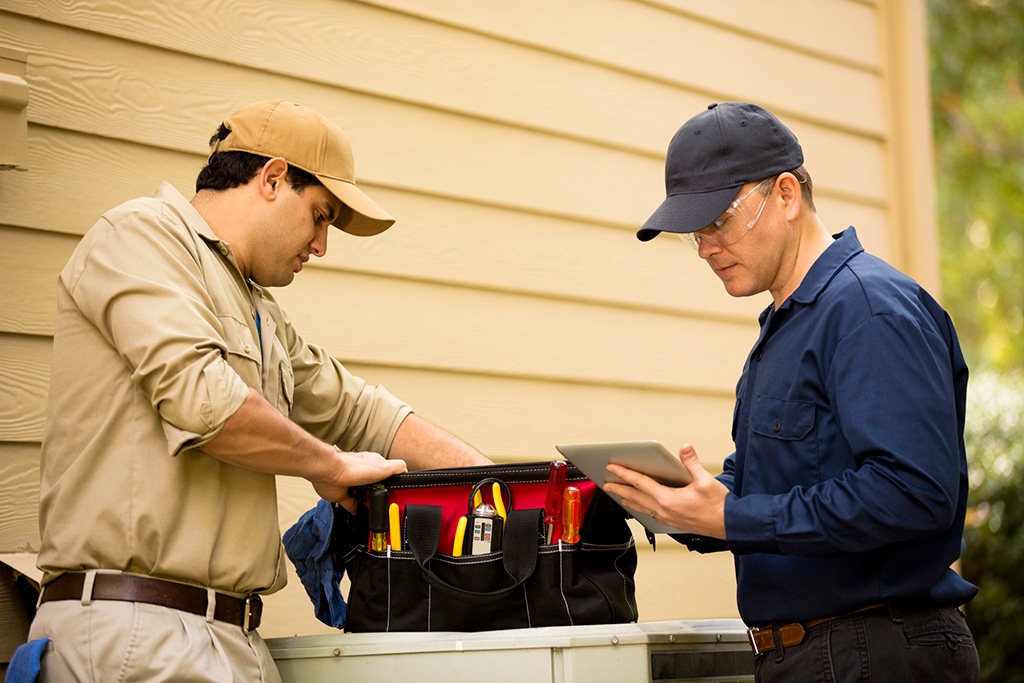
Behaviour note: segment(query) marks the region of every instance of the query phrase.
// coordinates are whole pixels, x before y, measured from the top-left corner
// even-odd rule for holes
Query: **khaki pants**
[[[111,601],[95,601],[88,604],[73,599],[43,603],[39,608],[30,630],[30,640],[49,636],[52,640],[43,657],[39,682],[44,683],[87,683],[183,681],[218,683],[280,683],[281,679],[264,641],[256,632],[244,633],[240,627],[181,611],[142,603]]]

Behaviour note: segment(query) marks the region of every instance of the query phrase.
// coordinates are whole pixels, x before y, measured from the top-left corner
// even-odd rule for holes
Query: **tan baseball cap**
[[[241,151],[272,158],[283,157],[289,164],[312,174],[351,211],[342,211],[334,226],[353,235],[370,236],[381,233],[394,223],[395,219],[355,185],[354,159],[348,138],[339,127],[312,109],[283,100],[272,100],[249,105],[234,112],[223,123],[230,132],[224,139],[214,143],[210,151],[211,156],[216,152]]]

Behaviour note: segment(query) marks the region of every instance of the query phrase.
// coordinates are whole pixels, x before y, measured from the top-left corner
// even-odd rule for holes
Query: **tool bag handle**
[[[541,509],[510,510],[505,524],[502,548],[504,569],[510,580],[509,584],[492,591],[473,591],[450,584],[432,571],[429,564],[437,552],[442,524],[442,507],[426,505],[407,505],[406,510],[406,533],[409,547],[422,572],[424,579],[434,587],[467,602],[481,604],[499,601],[518,589],[532,576],[536,568],[539,540],[539,527],[543,515]]]

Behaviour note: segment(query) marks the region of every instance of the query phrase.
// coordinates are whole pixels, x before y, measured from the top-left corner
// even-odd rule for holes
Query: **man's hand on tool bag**
[[[369,484],[383,480],[393,475],[407,472],[406,462],[398,459],[385,459],[380,454],[369,452],[344,452],[335,445],[332,449],[333,457],[325,461],[323,476],[310,479],[314,489],[320,497],[339,504],[352,515],[357,512],[357,502],[349,493],[349,487]]]

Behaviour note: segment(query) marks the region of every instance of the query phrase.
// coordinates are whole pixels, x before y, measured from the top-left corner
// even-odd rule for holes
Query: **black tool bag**
[[[352,491],[361,504],[355,517],[336,506],[334,529],[334,557],[345,566],[351,581],[346,632],[422,631],[475,631],[565,625],[620,623],[637,621],[634,575],[637,563],[636,547],[623,510],[572,465],[567,466],[564,487],[573,487],[579,500],[580,518],[577,541],[567,520],[552,529],[544,508],[549,499],[549,462],[420,471],[394,476],[377,487],[359,487]],[[484,524],[484,532],[499,531],[488,539],[479,529],[473,538],[473,523]],[[458,528],[461,517],[468,519],[465,538]],[[382,526],[381,517],[390,506],[393,516]],[[484,539],[492,546],[473,546]],[[505,514],[490,516],[494,508]]]

